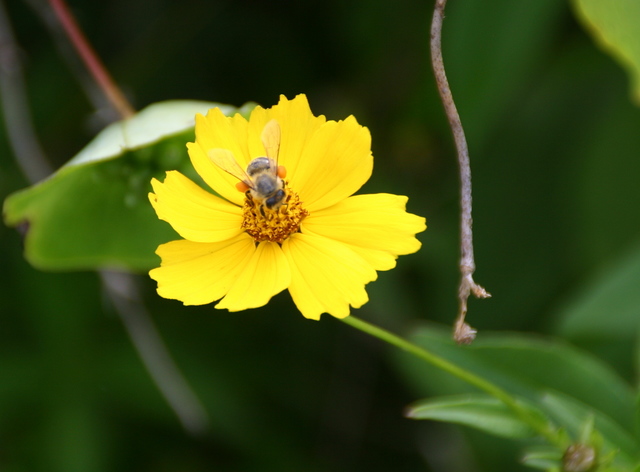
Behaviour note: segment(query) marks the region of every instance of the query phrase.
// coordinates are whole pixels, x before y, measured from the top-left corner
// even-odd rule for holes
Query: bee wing
[[[267,157],[275,162],[275,169],[277,169],[278,158],[281,138],[281,129],[279,123],[274,118],[265,125],[261,134],[261,140],[266,152]]]
[[[229,149],[215,148],[208,151],[208,156],[215,165],[246,184],[249,188],[253,188],[252,180],[240,166],[237,162],[232,152]]]

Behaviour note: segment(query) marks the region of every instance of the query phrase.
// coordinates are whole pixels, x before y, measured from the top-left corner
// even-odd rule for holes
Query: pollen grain
[[[309,213],[303,208],[298,195],[285,184],[284,188],[286,195],[281,205],[276,209],[269,209],[264,204],[253,199],[248,191],[243,208],[243,217],[242,228],[258,242],[265,241],[275,242],[281,244],[292,234],[298,232],[302,221]]]

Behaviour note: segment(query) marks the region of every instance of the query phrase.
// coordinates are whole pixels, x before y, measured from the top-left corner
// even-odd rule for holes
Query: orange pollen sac
[[[299,231],[301,222],[309,213],[303,208],[298,195],[289,188],[285,181],[284,191],[286,195],[281,205],[277,208],[269,209],[261,202],[254,200],[250,192],[247,192],[245,202],[243,208],[243,217],[242,228],[258,242],[265,241],[275,242],[280,244],[286,240],[290,235]]]

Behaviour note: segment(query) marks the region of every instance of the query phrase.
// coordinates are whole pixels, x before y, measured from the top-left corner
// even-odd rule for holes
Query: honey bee
[[[249,192],[253,200],[260,204],[260,210],[264,217],[264,207],[270,210],[277,210],[282,204],[286,196],[283,178],[287,175],[284,166],[278,166],[278,159],[281,136],[281,130],[277,121],[273,119],[266,124],[261,134],[261,140],[266,152],[266,156],[254,158],[247,167],[246,171],[241,168],[231,151],[226,149],[215,148],[208,151],[208,155],[212,162],[221,169],[240,180],[235,187],[242,192]]]

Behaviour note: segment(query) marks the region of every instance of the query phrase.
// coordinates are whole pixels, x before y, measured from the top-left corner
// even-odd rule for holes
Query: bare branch
[[[52,173],[53,169],[49,164],[35,136],[25,86],[22,68],[18,55],[19,49],[15,41],[12,29],[4,8],[4,4],[0,1],[0,92],[3,115],[9,143],[13,151],[17,163],[28,180],[33,183],[43,179]]]
[[[184,429],[193,435],[199,435],[205,432],[208,426],[208,417],[206,411],[193,391],[192,391],[173,360],[143,303],[140,301],[139,290],[131,274],[107,271],[99,271],[105,289],[126,328],[131,340],[151,377],[181,422]]]
[[[135,110],[125,97],[108,72],[79,27],[64,0],[48,0],[51,5],[66,33],[70,41],[74,46],[98,85],[109,100],[112,105],[119,113],[123,119],[129,118],[135,114]]]
[[[24,0],[39,18],[44,26],[48,31],[60,57],[64,60],[67,66],[95,110],[95,126],[101,129],[108,124],[121,119],[121,115],[112,105],[108,98],[99,87],[82,59],[78,56],[76,48],[71,44],[67,35],[57,16],[46,0]]]
[[[475,268],[472,231],[472,201],[471,174],[468,147],[459,115],[454,102],[445,72],[442,56],[441,45],[441,36],[444,11],[447,0],[436,0],[431,30],[431,47],[432,65],[437,85],[452,132],[457,150],[461,184],[460,203],[461,208],[460,225],[461,236],[460,241],[460,266],[461,278],[459,288],[459,310],[454,329],[454,339],[460,344],[470,344],[476,336],[476,331],[465,322],[468,299],[471,293],[478,298],[487,298],[491,296],[484,288],[474,282],[473,275]]]
[[[208,425],[208,418],[204,408],[176,366],[150,316],[139,298],[139,290],[132,275],[101,272],[102,281],[132,341],[151,377],[181,422],[185,430],[194,435],[202,434]],[[0,86],[1,100],[7,133],[17,163],[29,181],[34,183],[50,175],[52,169],[41,148],[32,124],[26,94],[21,64],[18,59],[18,48],[2,0],[0,0]]]

